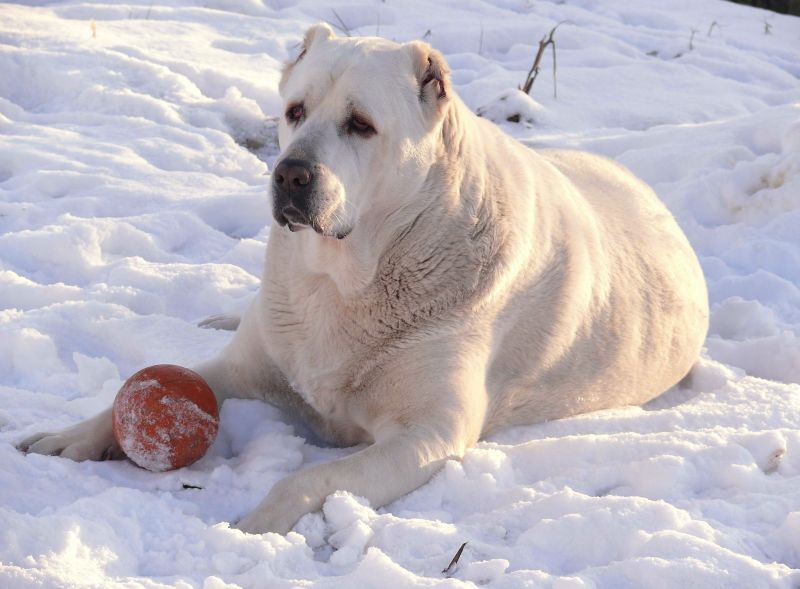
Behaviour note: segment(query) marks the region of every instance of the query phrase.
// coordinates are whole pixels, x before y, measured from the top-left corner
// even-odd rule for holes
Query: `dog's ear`
[[[450,70],[442,54],[427,44],[419,41],[414,41],[407,45],[412,62],[412,66],[418,89],[418,97],[423,109],[436,114],[440,114],[449,98],[451,92],[449,75]]]
[[[326,23],[320,23],[310,27],[305,33],[301,53],[302,55],[311,48],[313,44],[330,39],[335,38],[335,34],[332,28]]]
[[[305,32],[303,41],[296,57],[286,62],[283,67],[281,79],[279,83],[279,91],[282,91],[284,85],[292,69],[306,54],[314,44],[330,39],[335,38],[335,34],[331,27],[325,23],[321,23],[312,26]]]

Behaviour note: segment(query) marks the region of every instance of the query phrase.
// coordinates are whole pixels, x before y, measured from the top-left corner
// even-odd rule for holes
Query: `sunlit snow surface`
[[[0,4],[0,587],[377,587],[733,587],[794,587],[800,579],[800,413],[800,358],[800,20],[715,0],[565,0],[293,2],[187,0],[165,5],[68,2],[39,7]],[[27,434],[69,425],[109,405],[123,378],[149,363],[192,364],[221,348],[231,335],[194,326],[207,315],[242,309],[257,288],[269,221],[267,163],[275,159],[273,118],[281,109],[277,92],[280,64],[291,54],[307,26],[322,19],[360,35],[378,34],[400,41],[424,38],[447,55],[455,88],[467,103],[531,146],[573,146],[605,154],[628,166],[655,188],[682,224],[701,258],[711,291],[712,317],[707,349],[689,389],[674,389],[646,407],[613,410],[500,433],[445,467],[429,484],[377,512],[348,494],[337,494],[287,536],[242,534],[226,524],[251,510],[275,481],[298,468],[352,452],[309,445],[276,410],[255,401],[228,401],[222,408],[220,437],[208,456],[190,468],[165,474],[147,473],[126,462],[84,463],[16,452],[12,445]],[[549,53],[528,101],[511,92],[524,80],[539,39],[560,20],[558,32],[558,98],[554,100]],[[441,574],[462,542],[469,542],[451,579]]]

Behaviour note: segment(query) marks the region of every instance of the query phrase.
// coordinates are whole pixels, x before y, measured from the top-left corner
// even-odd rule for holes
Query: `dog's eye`
[[[285,115],[288,122],[295,124],[299,123],[305,116],[305,110],[304,106],[301,102],[300,104],[292,104],[287,110]]]
[[[376,131],[372,124],[362,115],[355,113],[350,116],[347,122],[347,128],[348,132],[355,133],[364,137],[368,137],[376,133]]]

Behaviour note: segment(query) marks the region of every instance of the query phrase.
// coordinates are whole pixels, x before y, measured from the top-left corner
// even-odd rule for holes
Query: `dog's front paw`
[[[92,460],[97,461],[123,459],[125,456],[120,447],[112,440],[111,442],[93,439],[77,439],[66,432],[60,433],[39,433],[29,437],[17,444],[16,448],[22,452],[64,457],[76,461]]]
[[[322,496],[316,501],[312,501],[308,494],[301,491],[294,476],[278,482],[255,510],[237,522],[233,527],[247,533],[257,534],[272,532],[284,535],[288,533],[302,516],[310,512],[320,509],[322,505]]]
[[[111,422],[111,410],[109,409],[94,417],[57,433],[38,433],[23,440],[16,445],[17,449],[25,453],[32,453],[64,457],[77,461],[91,460],[95,461],[120,459],[126,457],[114,439]]]
[[[278,506],[274,505],[267,505],[265,501],[259,507],[232,526],[246,533],[257,534],[272,532],[284,535],[289,532],[300,517],[295,515],[293,509],[283,510]]]
[[[287,522],[276,521],[259,510],[255,510],[231,526],[246,533],[253,534],[259,534],[271,532],[277,533],[283,535],[287,534],[293,526]]]

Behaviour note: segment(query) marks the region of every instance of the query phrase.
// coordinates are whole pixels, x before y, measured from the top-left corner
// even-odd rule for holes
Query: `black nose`
[[[273,173],[273,215],[280,225],[287,225],[291,228],[304,225],[311,225],[313,205],[312,196],[314,185],[314,177],[310,163],[301,159],[286,158],[277,164]]]
[[[309,164],[305,161],[294,159],[285,159],[276,166],[274,173],[274,182],[277,187],[290,193],[301,193],[311,185],[313,177]]]

